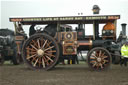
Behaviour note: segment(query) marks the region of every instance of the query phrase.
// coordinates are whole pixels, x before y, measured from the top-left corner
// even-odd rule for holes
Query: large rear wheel
[[[95,47],[97,48],[93,48],[92,51],[91,49],[87,56],[87,61],[90,68],[94,70],[98,70],[97,71],[106,69],[110,66],[111,62],[111,56],[109,52],[109,51],[104,48],[100,47]]]
[[[58,45],[54,39],[50,36],[48,34],[42,33],[44,34],[39,33],[37,34],[32,35],[28,40],[27,39],[23,46],[22,52],[22,56],[24,60],[29,67],[33,69],[41,69],[48,70],[55,66],[59,58],[59,49]]]

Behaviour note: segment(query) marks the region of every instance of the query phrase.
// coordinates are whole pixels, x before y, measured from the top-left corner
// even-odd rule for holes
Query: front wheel
[[[27,39],[23,46],[22,53],[22,55],[23,59],[28,66],[33,69],[41,69],[48,70],[54,67],[56,64],[59,58],[59,49],[58,45],[54,39],[50,36],[47,34],[41,33],[36,34],[32,35],[28,40]]]
[[[93,48],[92,51],[91,49],[87,56],[87,60],[88,64],[89,67],[94,70],[99,70],[97,71],[106,69],[110,66],[111,62],[111,56],[109,52],[109,51],[104,48],[100,47],[95,47],[97,48]]]

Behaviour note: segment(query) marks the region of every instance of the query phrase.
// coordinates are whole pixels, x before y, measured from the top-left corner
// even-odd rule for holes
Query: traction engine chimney
[[[122,32],[123,36],[126,36],[126,25],[128,24],[125,23],[123,23],[121,24],[122,28]]]

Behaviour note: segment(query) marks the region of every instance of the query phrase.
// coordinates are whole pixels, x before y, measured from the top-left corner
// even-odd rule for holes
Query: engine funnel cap
[[[93,14],[99,14],[100,9],[98,5],[94,5],[92,10],[93,12]]]

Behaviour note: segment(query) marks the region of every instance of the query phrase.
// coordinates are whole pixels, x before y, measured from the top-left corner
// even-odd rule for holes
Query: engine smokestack
[[[125,23],[123,23],[121,24],[122,28],[122,35],[125,36],[126,36],[126,25],[128,24]]]

